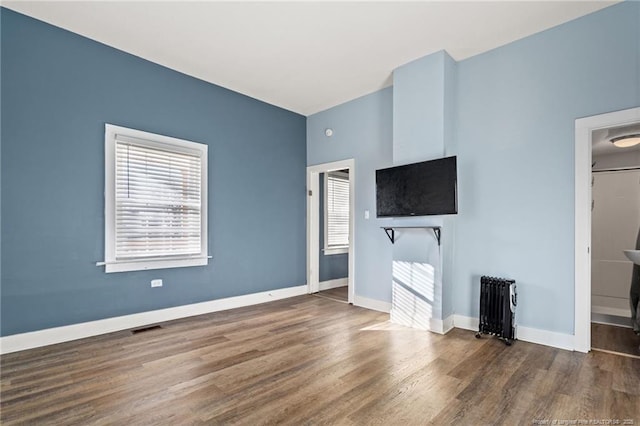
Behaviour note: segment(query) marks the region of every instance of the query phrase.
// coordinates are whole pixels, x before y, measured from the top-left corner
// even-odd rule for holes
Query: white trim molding
[[[575,214],[574,289],[575,293],[574,300],[574,336],[575,351],[586,352],[591,349],[591,253],[591,186],[592,134],[594,130],[624,125],[640,121],[640,107],[578,119],[575,122],[575,189],[574,210]]]
[[[443,334],[446,334],[454,328],[454,315],[450,315],[443,320]]]
[[[478,331],[479,322],[477,318],[470,317],[454,314],[453,317],[453,327],[463,329],[465,330]]]
[[[430,327],[429,331],[439,334],[445,334],[449,332],[453,327],[453,316],[449,316],[443,320],[432,318],[429,323],[429,327]]]
[[[331,280],[323,281],[319,283],[319,290],[321,291],[336,288],[348,286],[348,278],[344,277],[346,278],[340,278]]]
[[[105,245],[104,262],[96,262],[97,266],[105,265],[105,273],[197,266],[204,266],[208,264],[208,145],[204,144],[105,123],[104,149],[105,155],[105,185],[104,189],[105,211]],[[127,249],[120,252],[118,241],[122,239],[128,242],[129,232],[134,232],[144,225],[136,224],[121,229],[118,225],[120,213],[128,215],[139,214],[150,219],[148,207],[126,207],[121,211],[119,187],[119,178],[128,185],[129,181],[129,148],[132,156],[131,164],[132,170],[142,171],[138,168],[141,157],[136,157],[133,152],[146,157],[151,149],[152,159],[145,160],[162,164],[168,161],[180,161],[185,170],[194,170],[199,166],[200,176],[186,179],[183,175],[178,182],[188,191],[199,191],[199,201],[189,200],[193,210],[188,215],[199,213],[199,223],[172,227],[171,232],[180,234],[181,250],[186,249],[187,253],[176,255],[173,247],[165,246],[151,258],[146,250],[136,252],[132,245],[127,245]],[[161,178],[155,176],[156,184],[150,184],[141,178],[137,180],[145,195],[131,196],[141,206],[141,200],[152,203],[163,202],[167,199],[184,204],[184,194],[165,195],[157,199],[151,194],[157,190],[156,185],[170,185],[175,182],[168,175]],[[199,244],[192,242],[188,235],[199,231]],[[118,164],[120,160],[127,162],[126,173],[119,173],[120,168]],[[179,214],[180,209],[172,207],[172,214]],[[120,153],[118,146],[122,144],[127,150]]]
[[[310,166],[307,166],[307,188],[308,192],[307,201],[307,277],[308,294],[319,292],[319,235],[320,229],[319,216],[319,175],[326,172],[345,169],[349,169],[349,207],[350,211],[349,218],[349,238],[351,243],[348,248],[348,302],[355,304],[355,260],[356,254],[354,241],[356,237],[355,232],[355,194],[356,190],[355,183],[355,159],[347,159],[338,161]]]
[[[385,302],[357,295],[355,295],[353,305],[361,307],[368,309],[386,313],[390,313],[391,309],[391,302]]]
[[[523,341],[572,351],[575,350],[575,340],[573,335],[538,329],[535,328],[516,326],[516,338]],[[454,327],[467,330],[478,331],[479,319],[455,314],[453,320]]]
[[[307,285],[293,287],[278,289],[257,293],[220,299],[204,302],[151,311],[64,326],[0,337],[0,354],[4,354],[90,337],[113,332],[199,315],[253,305],[307,294]]]
[[[605,306],[592,306],[591,314],[598,314],[616,316],[626,318],[630,320],[631,318],[631,313],[629,308],[624,309],[607,307]]]

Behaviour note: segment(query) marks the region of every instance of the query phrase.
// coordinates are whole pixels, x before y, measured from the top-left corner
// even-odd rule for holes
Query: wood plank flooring
[[[640,337],[635,334],[631,328],[624,327],[620,327],[612,325],[592,323],[591,326],[592,344],[592,348],[628,354],[633,356],[640,357]]]
[[[328,298],[334,300],[346,303],[348,302],[348,286],[344,286],[321,291],[317,293],[317,295]]]
[[[535,420],[576,420],[629,419],[640,425],[640,360],[595,352],[585,355],[517,341],[510,348],[494,338],[475,339],[473,332],[456,329],[444,336],[388,324],[388,315],[317,297],[303,296],[270,303],[164,323],[161,328],[135,334],[125,331],[2,356],[0,367],[0,422],[5,425],[22,424],[108,424],[139,425],[242,424],[426,425],[533,424]]]

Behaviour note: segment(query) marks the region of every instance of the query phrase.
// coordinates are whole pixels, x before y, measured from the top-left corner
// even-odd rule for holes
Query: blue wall
[[[179,73],[3,8],[1,16],[2,161],[1,334],[6,335],[203,301],[305,284],[305,203],[305,121],[304,117]],[[94,262],[104,260],[104,122],[209,144],[209,250],[213,258],[208,266],[125,273],[106,274]],[[164,287],[150,289],[150,279],[163,278]]]
[[[348,276],[348,253],[327,255],[323,252],[324,246],[324,199],[324,173],[319,173],[319,222],[320,226],[319,239],[319,282],[349,277]]]
[[[454,116],[453,125],[444,127],[452,136],[445,145],[446,155],[458,155],[459,191],[459,215],[444,219],[455,222],[453,235],[443,235],[445,245],[453,245],[451,264],[444,267],[453,273],[451,302],[455,313],[467,316],[478,316],[478,286],[480,275],[490,274],[517,279],[519,293],[518,324],[573,335],[574,301],[574,126],[576,118],[640,106],[640,2],[624,2],[595,13],[458,63],[454,82],[445,80],[445,85],[455,84],[455,100],[443,106]],[[356,158],[356,294],[388,302],[391,294],[391,246],[379,227],[387,224],[388,219],[375,219],[375,169],[392,165],[391,117],[392,87],[308,117],[307,123],[307,161],[309,165],[349,158]],[[337,131],[329,144],[320,135],[325,126]],[[367,221],[361,218],[365,208],[371,211],[372,219]]]
[[[393,162],[397,165],[443,157],[445,150],[445,120],[451,117],[446,117],[444,105],[447,98],[452,95],[445,90],[445,62],[452,60],[445,51],[440,51],[395,68],[393,75]]]
[[[392,88],[387,88],[311,116],[307,117],[307,164],[312,165],[353,158],[355,163],[355,171],[350,175],[350,179],[355,179],[354,238],[355,266],[355,289],[356,295],[378,300],[391,301],[392,245],[382,229],[380,229],[381,223],[391,223],[391,219],[379,220],[375,218],[375,169],[392,166]],[[335,132],[330,139],[324,135],[324,128],[332,128]],[[364,219],[364,210],[370,210],[370,219]]]
[[[478,279],[483,273],[517,279],[520,305],[517,312],[519,323],[528,327],[573,334],[574,323],[574,125],[577,118],[633,107],[640,105],[640,2],[625,2],[458,63],[456,146],[451,148],[458,156],[460,197],[454,260],[455,311],[464,315],[478,316]]]
[[[444,51],[439,51],[396,68],[393,73],[393,163],[396,165],[438,158],[445,156],[454,136],[455,118],[456,62]],[[431,315],[433,319],[444,319],[453,313],[453,275],[451,271],[453,264],[453,237],[455,233],[455,215],[402,218],[395,219],[396,225],[413,226],[440,226],[443,244],[438,245],[435,238],[422,237],[422,243],[429,252],[439,254],[436,258],[433,288],[434,296]],[[408,260],[408,251],[394,243],[394,260]],[[423,263],[425,258],[419,258]]]

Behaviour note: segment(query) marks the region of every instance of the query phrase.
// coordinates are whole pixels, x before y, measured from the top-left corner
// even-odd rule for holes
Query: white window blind
[[[118,136],[116,140],[116,209],[115,248],[116,260],[136,258],[201,254],[201,176],[200,159],[198,155],[182,153],[139,145],[129,139]]]
[[[107,124],[105,128],[105,272],[114,272],[204,265],[208,264],[207,247],[207,145]]]
[[[326,176],[326,241],[326,248],[345,247],[349,245],[349,180],[348,175],[342,172],[329,172]]]

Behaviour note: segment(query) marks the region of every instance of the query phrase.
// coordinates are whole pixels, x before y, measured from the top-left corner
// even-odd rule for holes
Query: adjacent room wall
[[[319,234],[319,282],[348,278],[348,253],[344,253],[327,255],[324,252],[324,240],[325,234],[324,223],[325,205],[324,207],[325,198],[324,191],[324,173],[319,173],[319,223],[320,227]]]
[[[640,167],[640,149],[635,150],[631,150],[624,152],[609,154],[594,155],[591,161],[596,163],[592,170],[602,170],[619,168]]]
[[[622,252],[627,249],[635,249],[637,236],[640,231],[640,170],[593,172],[592,198],[593,202],[592,214],[591,273],[592,313],[631,317],[629,296],[634,265]]]
[[[5,335],[305,284],[305,117],[182,74],[3,8],[1,20],[2,157],[1,335]],[[110,123],[209,144],[209,254],[213,256],[208,266],[107,274],[94,263],[104,260],[104,123]],[[163,278],[164,287],[150,289],[150,279]]]

